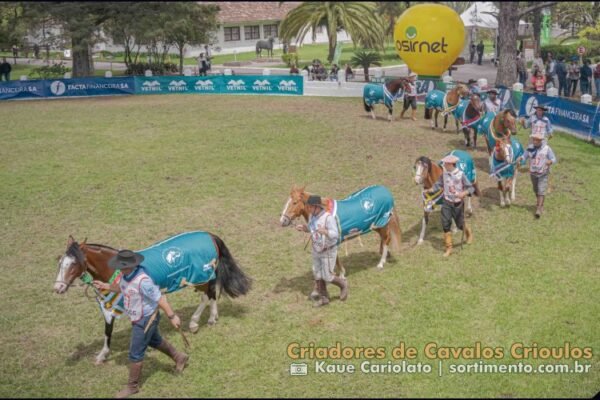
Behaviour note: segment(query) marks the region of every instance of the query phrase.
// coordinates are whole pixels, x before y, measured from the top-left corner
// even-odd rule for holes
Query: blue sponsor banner
[[[540,104],[548,108],[548,111],[544,113],[550,120],[552,124],[578,133],[585,136],[598,138],[600,135],[600,121],[598,117],[598,108],[595,106],[572,101],[557,97],[552,97],[536,94],[524,93],[520,106],[519,116],[529,117],[535,113],[535,107]]]
[[[23,98],[42,98],[47,96],[45,81],[41,80],[34,80],[30,81],[18,81],[0,82],[0,100]]]
[[[45,81],[47,88],[47,96],[52,98],[78,96],[97,96],[108,95],[131,94],[135,93],[134,79],[131,77],[116,77],[114,78],[87,78],[65,79],[49,80]]]
[[[303,95],[303,78],[299,76],[272,76],[254,75],[250,76],[228,75],[201,77],[187,77],[183,76],[169,77],[162,76],[150,77],[135,77],[136,94],[196,93],[203,94],[270,94]]]

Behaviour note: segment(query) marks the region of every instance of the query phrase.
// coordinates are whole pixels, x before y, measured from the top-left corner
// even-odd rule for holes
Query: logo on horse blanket
[[[379,185],[374,185],[359,190],[342,200],[330,200],[327,206],[328,210],[336,219],[340,233],[338,240],[338,244],[350,238],[370,232],[374,228],[379,228],[385,226],[389,221],[394,205],[394,200],[390,191],[386,187]]]

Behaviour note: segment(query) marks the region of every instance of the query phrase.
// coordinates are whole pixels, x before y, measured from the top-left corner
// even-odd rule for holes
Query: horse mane
[[[431,159],[425,156],[419,156],[416,161],[419,162],[420,162],[426,165],[428,169],[428,171],[431,171],[431,166],[432,164]]]
[[[73,241],[69,246],[66,251],[66,255],[74,257],[77,261],[79,263],[84,266],[85,260],[85,256],[82,251],[80,245],[75,241]]]
[[[119,250],[114,248],[107,245],[92,243],[86,243],[86,248],[95,247],[95,249],[93,248],[89,250],[97,252],[102,252],[102,250],[108,250],[116,252],[120,251]]]

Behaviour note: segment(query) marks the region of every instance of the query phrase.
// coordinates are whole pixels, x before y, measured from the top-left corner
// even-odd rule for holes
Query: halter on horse
[[[448,119],[448,114],[452,113],[456,107],[458,107],[460,99],[469,95],[469,90],[467,86],[460,82],[457,86],[446,93],[440,90],[433,90],[427,93],[425,103],[425,112],[424,119],[431,119],[431,128],[433,129],[438,128],[438,114],[442,112],[444,119],[443,131],[445,131]],[[458,121],[455,116],[456,129],[458,133]],[[434,119],[431,118],[431,114],[432,108],[434,111]]]
[[[393,119],[393,109],[394,103],[398,96],[398,92],[402,89],[406,92],[410,91],[409,81],[405,78],[399,78],[383,83],[385,84],[366,84],[363,89],[363,104],[366,112],[370,112],[373,119],[376,119],[374,112],[374,104],[383,103],[388,109],[388,119],[391,123]]]
[[[386,211],[387,222],[379,226],[369,226],[366,230],[353,226],[354,220],[349,226],[347,221],[338,221],[338,226],[341,226],[340,238],[341,242],[355,238],[374,229],[380,236],[380,250],[381,258],[376,267],[382,269],[386,261],[390,244],[391,244],[395,252],[400,250],[401,234],[396,209],[392,205],[391,210],[379,210],[379,203],[391,202],[393,204],[393,199],[386,188],[379,186],[374,186],[363,189],[363,191],[368,189],[377,190],[377,193],[388,193],[389,197],[380,202],[379,199],[372,199],[372,211]],[[308,222],[309,216],[305,203],[311,194],[302,188],[292,187],[289,197],[283,209],[280,219],[280,223],[282,227],[290,226],[292,221],[301,216]],[[329,208],[335,207],[337,214],[343,213],[344,202],[353,197],[351,196],[343,201],[336,201],[330,198],[322,197],[322,203]],[[336,260],[336,266],[342,278],[345,274],[345,270],[339,259],[339,254]]]
[[[268,40],[261,40],[257,41],[256,46],[256,56],[258,57],[262,57],[262,51],[263,49],[267,50],[267,54],[271,57],[273,57],[273,48],[274,38],[269,36]]]
[[[78,243],[69,235],[66,252],[58,259],[58,274],[53,288],[57,294],[65,294],[76,278],[80,278],[96,292],[96,299],[105,317],[105,337],[103,349],[96,358],[96,364],[100,364],[105,361],[110,351],[110,345],[113,327],[115,319],[119,317],[123,310],[120,305],[122,295],[106,291],[100,292],[91,285],[92,279],[110,283],[117,282],[121,279],[121,272],[108,267],[108,260],[117,254],[118,250],[111,247],[99,244]],[[209,326],[215,324],[218,317],[218,313],[216,300],[222,290],[231,298],[247,294],[251,286],[251,280],[239,267],[222,240],[218,236],[208,233],[218,255],[214,269],[214,278],[201,284],[191,284],[183,279],[180,287],[194,286],[195,290],[201,292],[201,302],[191,319],[189,326],[191,331],[195,333],[199,329],[198,322],[210,299],[210,317],[208,321]]]
[[[425,192],[432,188],[443,173],[443,168],[426,156],[422,156],[416,159],[414,166],[414,182],[418,185],[422,185],[423,190],[422,195],[424,213],[422,221],[422,228],[416,245],[423,244],[424,237],[429,220],[429,215],[433,212],[436,205],[440,205],[443,201],[443,189],[431,196],[426,195]],[[461,160],[456,166],[469,176],[474,176],[474,165],[472,157],[466,152],[458,150],[450,152]],[[471,196],[466,196],[466,211],[471,216],[473,212],[471,201]],[[475,189],[475,195],[479,196],[480,192],[475,178],[472,183]]]
[[[491,174],[497,181],[501,208],[515,200],[516,194],[516,182],[518,171],[515,165],[515,160],[523,154],[523,147],[516,138],[512,137],[512,132],[516,133],[516,116],[513,110],[508,109],[497,114],[484,132],[488,151],[490,155],[490,166]]]

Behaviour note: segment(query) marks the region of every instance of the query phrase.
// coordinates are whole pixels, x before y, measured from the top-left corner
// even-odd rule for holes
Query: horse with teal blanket
[[[393,109],[394,103],[398,98],[402,97],[403,92],[411,90],[407,78],[399,78],[388,81],[382,84],[378,84],[370,83],[365,85],[363,89],[363,104],[366,112],[370,112],[373,119],[375,119],[374,108],[374,104],[384,104],[388,110],[388,119],[391,123],[393,119]]]
[[[470,95],[470,99],[462,99],[456,108],[452,112],[456,120],[460,122],[465,139],[465,146],[467,147],[471,146],[471,137],[473,140],[473,148],[476,148],[477,140],[477,134],[483,113],[483,104],[480,95],[476,93]]]
[[[336,220],[340,234],[338,244],[375,230],[380,235],[380,250],[381,257],[376,268],[383,268],[388,255],[390,243],[394,251],[400,251],[401,233],[398,217],[394,205],[394,199],[389,189],[379,184],[361,189],[342,200],[337,200],[330,198],[322,197],[322,204],[325,208]],[[308,212],[305,203],[311,194],[303,188],[293,187],[291,191],[280,218],[281,227],[291,226],[292,221],[301,216],[308,222]],[[342,278],[345,274],[345,270],[337,255],[336,266]]]
[[[414,182],[418,185],[422,185],[423,189],[422,193],[422,197],[424,213],[422,221],[422,227],[417,245],[423,244],[423,242],[430,215],[434,210],[436,206],[442,205],[443,199],[443,189],[430,196],[426,194],[433,186],[443,173],[443,166],[441,161],[435,163],[429,158],[424,155],[416,159],[414,166]],[[456,166],[461,170],[473,185],[475,189],[475,195],[479,196],[480,192],[478,185],[475,166],[472,156],[468,152],[461,150],[453,150],[443,156],[452,155],[458,157],[459,161]],[[467,214],[472,215],[473,211],[471,201],[471,196],[467,196],[465,200]]]
[[[461,99],[469,95],[469,90],[467,86],[461,83],[459,83],[456,87],[450,90],[446,93],[437,89],[429,91],[426,96],[425,103],[425,111],[424,118],[430,120],[431,120],[431,128],[434,129],[438,127],[438,114],[441,112],[444,117],[443,131],[446,130],[448,115],[451,114],[458,105]],[[458,120],[455,118],[456,129],[457,133],[459,129]],[[434,112],[433,119],[431,113]]]
[[[251,286],[251,279],[240,268],[223,241],[216,235],[201,231],[195,231],[176,235],[137,252],[145,256],[142,266],[146,272],[164,293],[170,293],[191,286],[201,293],[201,302],[191,319],[189,327],[194,334],[199,329],[198,322],[206,306],[210,303],[209,325],[215,324],[218,318],[217,299],[222,292],[233,298],[247,294]],[[118,282],[121,278],[121,272],[108,267],[108,260],[118,253],[118,249],[99,244],[78,243],[69,235],[66,252],[59,258],[59,268],[54,287],[56,293],[64,295],[77,277],[95,291],[95,297],[105,320],[105,336],[104,347],[96,358],[96,365],[105,361],[109,353],[114,321],[121,316],[124,310],[123,294],[104,291],[98,291],[91,283],[93,279],[109,283]]]

